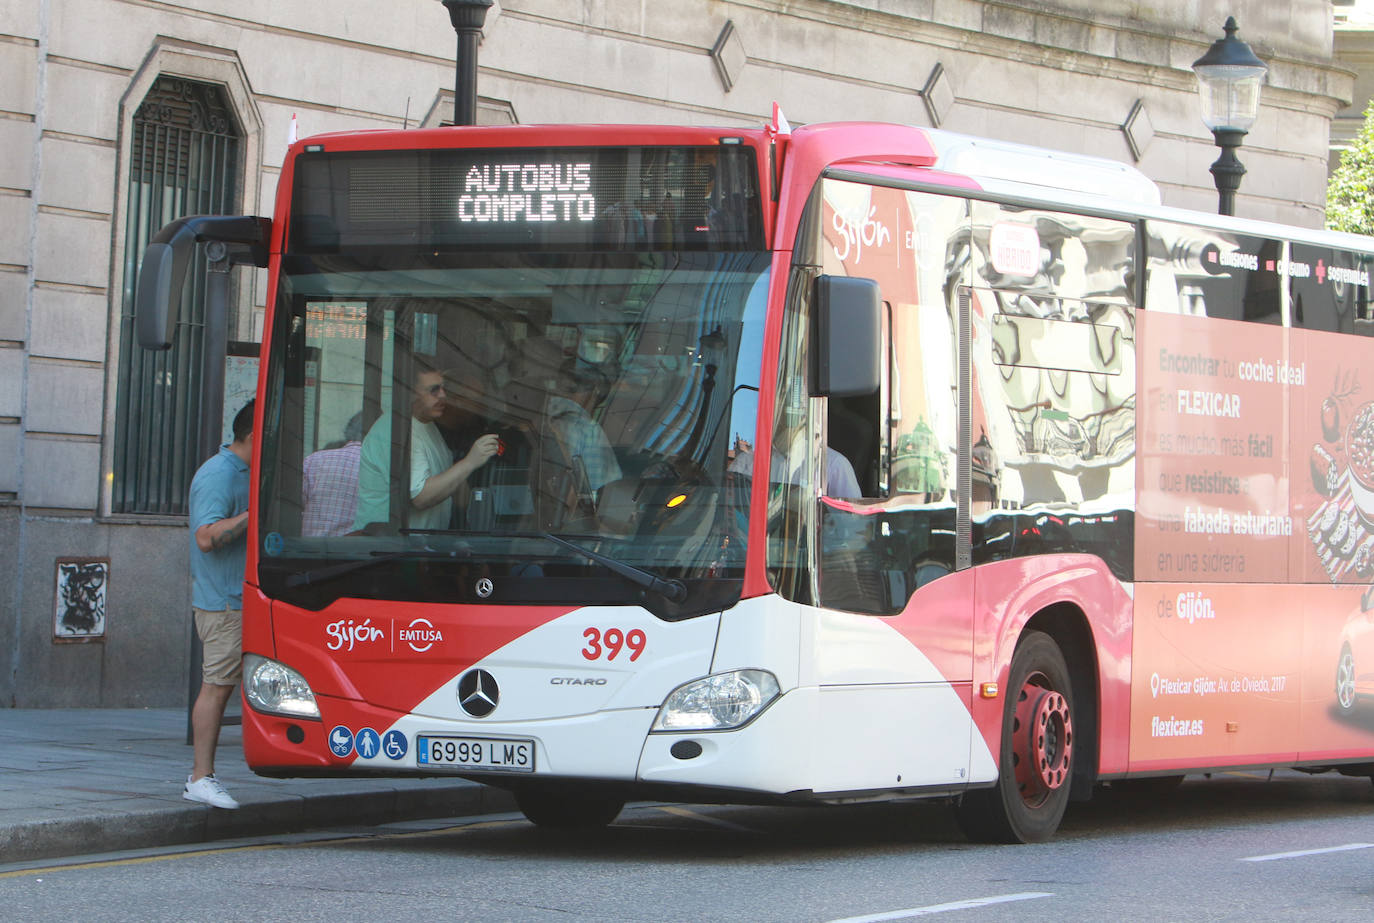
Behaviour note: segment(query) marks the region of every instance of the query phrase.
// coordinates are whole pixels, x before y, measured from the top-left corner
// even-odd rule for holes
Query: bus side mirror
[[[187,271],[197,243],[205,241],[219,241],[229,245],[224,256],[231,263],[249,263],[261,267],[267,266],[272,223],[268,218],[239,216],[188,216],[174,221],[163,227],[146,247],[137,281],[135,297],[135,319],[138,342],[144,349],[165,350],[171,347]]]
[[[181,291],[194,244],[193,239],[185,246],[178,247],[168,243],[152,242],[145,249],[137,281],[135,301],[135,319],[138,342],[144,349],[165,350],[171,347]]]
[[[881,382],[881,293],[876,281],[863,278],[822,275],[815,280],[813,294],[813,320],[811,350],[811,396],[848,397],[870,395],[879,389]]]

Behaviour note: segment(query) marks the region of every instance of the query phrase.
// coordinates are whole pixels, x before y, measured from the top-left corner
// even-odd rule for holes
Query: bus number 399
[[[626,648],[630,650],[629,660],[633,662],[644,652],[647,641],[645,632],[639,629],[632,629],[627,633],[617,628],[607,629],[603,632],[595,627],[589,627],[582,633],[588,645],[582,649],[582,656],[588,660],[598,660],[604,655],[607,660],[614,660]]]

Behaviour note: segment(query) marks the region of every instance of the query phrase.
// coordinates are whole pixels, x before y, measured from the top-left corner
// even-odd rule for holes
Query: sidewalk
[[[372,825],[408,819],[513,811],[513,800],[504,792],[458,779],[268,779],[254,775],[243,760],[239,725],[224,726],[216,759],[216,774],[242,807],[234,811],[218,810],[184,800],[181,793],[193,756],[186,740],[186,710],[178,708],[17,710],[0,708],[0,864],[74,855],[290,832],[335,825]]]

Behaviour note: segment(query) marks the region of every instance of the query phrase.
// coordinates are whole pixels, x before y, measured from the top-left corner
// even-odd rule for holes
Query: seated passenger
[[[825,496],[848,499],[860,498],[862,494],[852,465],[845,456],[831,447],[826,447],[826,481]],[[770,464],[770,481],[774,483],[786,483],[797,484],[801,482],[802,465],[801,461],[789,467],[785,459],[786,452],[775,445]],[[730,472],[753,477],[753,451],[740,451],[726,469]]]
[[[563,393],[551,395],[547,405],[549,424],[571,465],[585,473],[585,487],[594,492],[611,482],[621,479],[622,472],[604,430],[593,418],[590,412],[597,405],[599,397],[595,377],[566,370],[559,378]]]
[[[356,514],[362,429],[362,413],[358,412],[345,425],[342,444],[324,448],[307,456],[303,463],[302,504],[302,536],[337,536],[346,534],[352,529]]]

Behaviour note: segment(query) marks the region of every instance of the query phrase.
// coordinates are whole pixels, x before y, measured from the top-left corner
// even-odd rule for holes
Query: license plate
[[[417,738],[416,754],[418,766],[438,766],[468,769],[533,772],[535,768],[535,745],[532,739],[493,739],[422,735]]]

